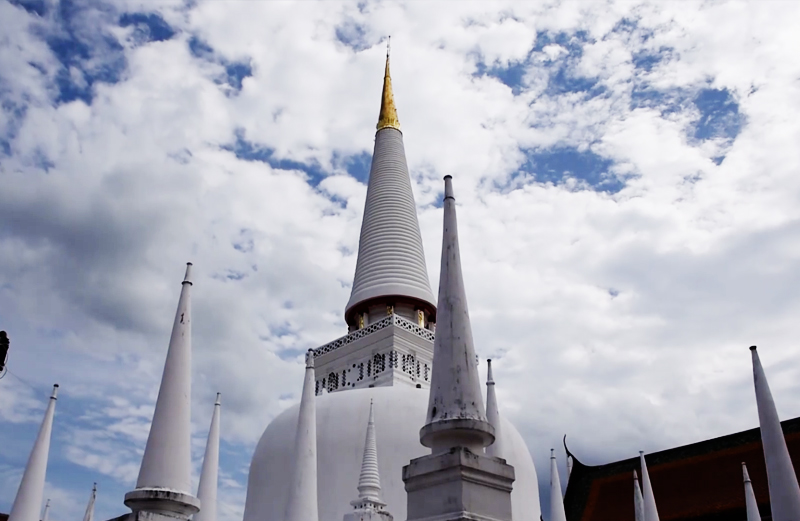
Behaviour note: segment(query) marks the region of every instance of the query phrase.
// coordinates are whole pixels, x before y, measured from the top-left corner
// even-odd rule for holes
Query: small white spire
[[[557,461],[554,453],[554,449],[551,449],[550,464],[550,519],[547,521],[566,521],[566,517],[559,475],[557,465]]]
[[[573,459],[571,455],[567,455],[566,466],[567,464],[567,472],[568,476],[567,479],[567,483],[569,483],[569,479],[570,479],[573,467]]]
[[[653,491],[648,472],[643,451],[640,451],[640,461],[642,474],[643,496],[643,508],[645,521],[659,521],[659,517]]]
[[[503,458],[504,451],[501,443],[499,410],[496,397],[495,388],[495,383],[493,379],[492,364],[492,359],[487,359],[487,392],[486,411],[487,421],[491,424],[494,429],[495,439],[494,443],[486,447],[486,454],[490,456]]]
[[[306,355],[306,369],[298,417],[297,431],[295,437],[294,466],[290,483],[290,492],[286,509],[285,521],[318,521],[317,468],[316,413],[314,387],[315,383],[314,362],[313,350],[309,350]]]
[[[800,488],[787,447],[775,404],[762,366],[755,346],[751,346],[755,393],[768,481],[772,521],[796,521],[800,519]]]
[[[636,470],[633,471],[634,489],[634,505],[635,521],[645,521],[644,507],[643,498],[642,492],[640,487]]]
[[[359,500],[366,500],[377,503],[381,503],[381,490],[379,470],[378,465],[377,446],[375,433],[373,403],[371,399],[367,429],[366,433],[365,444],[359,481],[357,488],[359,492]]]
[[[381,488],[378,461],[376,435],[375,430],[373,404],[371,399],[361,471],[357,488],[359,492],[358,499],[350,502],[354,510],[345,514],[344,521],[393,521],[393,516],[385,509],[386,505],[381,499]]]
[[[464,447],[477,454],[495,441],[494,427],[487,421],[480,385],[460,259],[455,202],[452,185],[452,176],[445,176],[443,242],[442,247],[436,333],[434,341],[434,355],[426,425],[420,430],[420,440],[423,445],[432,449],[432,453],[436,454],[457,446]]]
[[[42,517],[42,521],[48,521],[49,516],[50,504],[50,499],[47,499],[45,504],[44,511]]]
[[[221,393],[217,393],[212,416],[198,489],[197,497],[201,503],[201,510],[193,516],[193,521],[217,521],[217,499],[219,454],[221,399]]]
[[[125,504],[135,511],[166,511],[187,517],[199,511],[199,502],[191,493],[191,432],[190,409],[192,357],[191,328],[191,310],[192,264],[188,262],[182,286],[151,426],[144,452],[135,490],[125,495]],[[163,493],[164,489],[174,492],[168,496]]]
[[[94,483],[89,502],[88,502],[83,521],[94,521],[94,508],[96,497],[97,488],[97,484]]]
[[[746,505],[747,521],[761,521],[761,518],[751,481],[745,463],[742,462],[743,479],[744,483]]]
[[[7,521],[37,521],[41,511],[43,498],[54,414],[57,398],[58,384],[55,384],[40,428],[21,480],[9,517]],[[49,510],[49,502],[45,508],[45,516]]]

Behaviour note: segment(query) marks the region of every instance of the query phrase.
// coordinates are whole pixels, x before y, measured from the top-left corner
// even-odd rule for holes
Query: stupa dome
[[[344,514],[354,509],[349,503],[358,496],[357,487],[364,448],[364,435],[369,416],[370,400],[374,400],[374,415],[382,498],[395,520],[406,520],[406,494],[402,477],[402,468],[414,458],[431,453],[419,443],[419,429],[425,424],[429,390],[400,385],[388,387],[362,388],[316,396],[318,477],[318,500],[320,521],[342,521]],[[283,521],[288,496],[289,478],[294,458],[292,451],[298,416],[298,406],[293,406],[274,419],[263,434],[256,448],[250,467],[244,521]],[[536,471],[526,444],[511,423],[501,417],[501,439],[505,460],[514,467],[516,477],[511,496],[514,521],[539,521],[540,511]]]

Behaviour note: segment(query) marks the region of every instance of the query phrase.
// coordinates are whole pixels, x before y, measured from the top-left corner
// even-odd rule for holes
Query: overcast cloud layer
[[[0,324],[11,336],[10,372],[0,382],[0,512],[9,510],[53,381],[61,384],[47,483],[54,521],[80,518],[94,481],[99,482],[98,519],[125,513],[121,496],[133,488],[151,417],[186,260],[194,262],[194,452],[197,475],[216,391],[223,392],[220,520],[241,519],[250,454],[269,420],[300,398],[303,352],[344,334],[343,312],[352,280],[381,85],[386,36],[391,33],[393,81],[433,287],[438,287],[442,176],[454,175],[465,277],[478,353],[494,360],[500,408],[523,433],[546,485],[548,452],[566,432],[571,450],[587,464],[604,463],[757,426],[748,345],[758,344],[782,419],[800,415],[796,342],[800,309],[800,65],[797,2],[608,3],[598,2],[237,2],[0,0]]]

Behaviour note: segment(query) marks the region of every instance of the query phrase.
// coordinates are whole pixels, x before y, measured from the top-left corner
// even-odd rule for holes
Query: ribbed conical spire
[[[381,501],[381,490],[379,470],[378,466],[377,445],[375,433],[373,405],[371,400],[362,464],[358,485],[359,499],[380,503]]]
[[[174,321],[154,414],[144,452],[137,482],[136,489],[125,495],[125,504],[135,511],[170,511],[182,517],[197,513],[200,503],[191,493],[191,434],[190,411],[192,355],[191,330],[191,263],[188,262]],[[168,495],[162,494],[165,489],[174,493]]]
[[[198,489],[197,496],[201,503],[201,510],[193,517],[193,521],[217,521],[217,499],[220,429],[221,394],[217,393],[212,416]]]
[[[633,471],[634,489],[634,505],[635,521],[644,521],[645,519],[643,497],[640,487],[637,474],[635,470]]]
[[[358,327],[356,315],[363,312],[370,303],[393,303],[394,299],[407,300],[429,314],[432,320],[436,307],[430,287],[414,199],[407,166],[402,136],[397,121],[389,73],[388,55],[380,119],[376,135],[361,232],[356,270],[351,295],[345,311],[345,318],[350,327]]]
[[[557,461],[554,453],[554,449],[551,449],[550,466],[550,519],[547,521],[566,521],[566,517],[559,475],[557,465]]]
[[[458,446],[465,447],[475,453],[494,442],[494,430],[487,420],[482,398],[461,266],[456,217],[456,210],[451,176],[445,176],[443,243],[442,248],[439,295],[439,303],[427,421],[420,433],[422,444],[431,448],[434,454]]]
[[[54,414],[57,397],[58,384],[55,384],[40,428],[21,480],[9,517],[7,521],[38,521],[42,506],[44,489]]]
[[[48,521],[49,517],[50,505],[50,499],[47,499],[45,505],[42,517],[42,521]]]
[[[645,521],[659,521],[659,517],[657,509],[652,486],[650,481],[648,469],[647,468],[643,451],[640,451],[640,461],[642,474],[643,496],[643,503],[644,517]]]
[[[747,521],[761,521],[761,518],[753,488],[745,463],[742,462],[743,479],[744,483],[746,505]]]
[[[97,485],[98,484],[94,483],[89,502],[88,502],[83,521],[94,521],[94,509],[96,498],[97,489]]]
[[[495,390],[495,383],[493,379],[492,366],[492,362],[490,358],[487,361],[487,394],[486,411],[487,421],[494,427],[495,441],[486,448],[486,454],[490,456],[503,458],[503,450],[500,433],[500,419]]]
[[[291,474],[290,491],[286,511],[285,521],[319,521],[317,487],[317,458],[315,384],[314,361],[313,350],[309,350],[306,355],[306,363],[305,376],[299,409],[297,429],[295,440],[294,467]]]
[[[755,346],[751,346],[755,393],[768,480],[771,510],[773,521],[800,521],[800,488],[786,444],[776,407],[762,366]]]

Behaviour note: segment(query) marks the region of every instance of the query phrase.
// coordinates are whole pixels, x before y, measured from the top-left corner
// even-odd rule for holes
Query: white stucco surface
[[[374,400],[375,427],[383,501],[387,502],[387,508],[397,521],[406,520],[406,496],[401,470],[411,459],[430,453],[419,442],[419,430],[425,423],[428,398],[428,390],[397,386],[349,390],[317,397],[317,436],[319,521],[339,521],[353,508],[349,503],[358,497],[357,487],[364,448],[364,434],[368,419],[370,399]],[[251,463],[244,517],[244,521],[282,521],[289,490],[298,407],[294,406],[283,412],[269,425],[258,444]],[[508,463],[514,466],[516,475],[512,497],[514,521],[538,521],[540,514],[537,478],[530,454],[522,438],[511,423],[501,418],[504,449]]]

